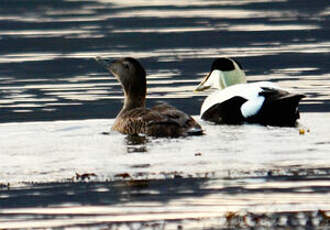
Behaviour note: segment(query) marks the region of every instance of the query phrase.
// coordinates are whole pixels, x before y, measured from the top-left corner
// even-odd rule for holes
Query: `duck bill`
[[[96,59],[95,60],[104,67],[104,68],[109,69],[109,68],[113,62],[114,61],[112,61],[109,59],[98,56],[94,58]]]
[[[206,84],[208,81],[211,74],[211,72],[209,73],[205,76],[201,82],[194,90],[194,92],[198,92],[206,90],[210,88],[211,87],[210,85],[206,85]]]

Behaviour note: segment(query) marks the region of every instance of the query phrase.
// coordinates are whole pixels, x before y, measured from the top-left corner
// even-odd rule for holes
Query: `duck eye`
[[[124,62],[123,65],[126,69],[129,69],[129,66],[127,62]]]

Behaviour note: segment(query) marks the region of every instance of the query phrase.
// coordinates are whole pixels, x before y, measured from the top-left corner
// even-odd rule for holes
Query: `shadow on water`
[[[202,185],[208,179],[187,178],[178,179],[154,180],[126,180],[111,182],[87,182],[65,183],[56,183],[33,185],[18,189],[10,189],[7,191],[2,190],[1,193],[6,194],[7,198],[1,200],[1,208],[37,207],[45,207],[54,205],[59,206],[67,203],[71,204],[90,205],[113,205],[125,202],[129,203],[135,201],[158,202],[168,203],[171,199],[176,199],[188,195],[186,191],[192,191],[195,197],[206,195],[209,191],[202,189]],[[154,193],[158,195],[151,195]],[[32,194],[39,194],[38,196]]]
[[[290,182],[311,184],[312,180],[318,183],[329,180],[329,168],[309,169],[307,170],[322,172],[319,176],[312,175],[276,176],[271,175],[261,176],[216,179],[212,178],[186,178],[176,175],[170,179],[153,180],[143,179],[125,179],[108,182],[76,182],[29,184],[20,188],[4,188],[0,190],[1,201],[0,208],[7,211],[0,213],[0,219],[6,220],[11,219],[29,220],[31,217],[46,221],[45,226],[52,226],[53,222],[47,223],[47,220],[57,220],[70,216],[71,224],[63,223],[58,226],[78,226],[83,227],[105,225],[109,227],[135,224],[146,226],[157,223],[157,229],[163,229],[165,224],[173,224],[186,226],[188,222],[183,222],[178,211],[174,219],[169,217],[175,209],[189,213],[191,209],[199,208],[212,210],[218,206],[219,211],[228,205],[226,199],[231,200],[233,196],[247,203],[256,202],[253,197],[263,193],[263,197],[272,196],[278,196],[287,199],[286,195],[290,194],[292,205],[295,203],[294,196],[319,196],[326,195],[330,189],[330,185],[324,186],[310,185],[294,187]],[[291,229],[299,229],[304,226],[310,229],[326,229],[330,224],[330,216],[327,210],[313,210],[304,209],[280,211],[280,205],[270,201],[269,206],[279,205],[277,211],[270,211],[270,206],[267,211],[242,211],[238,212],[232,211],[227,211],[217,217],[199,218],[190,217],[189,222],[193,223],[202,221],[203,226],[215,226],[219,229],[225,229],[229,227],[237,229],[244,229],[255,227],[268,227],[268,229],[277,229],[281,227],[291,227]],[[263,184],[278,182],[288,183],[288,187],[272,185],[272,187],[263,185],[259,188],[248,188],[252,181],[259,181],[263,180]],[[86,215],[74,209],[78,207],[100,207],[99,212],[92,209]],[[143,217],[134,221],[128,221],[127,216],[132,215],[132,210],[138,217],[140,213]],[[162,214],[165,221],[160,223],[155,216],[152,221],[146,217],[151,214],[156,216]],[[88,218],[88,215],[96,219],[88,224],[78,218]],[[109,216],[106,220],[99,222],[96,216],[103,216]],[[114,212],[107,213],[102,208],[112,207]],[[120,221],[115,221],[116,216],[126,216]],[[49,211],[41,211],[43,207],[50,209]],[[250,210],[256,204],[249,204]],[[18,211],[10,213],[12,208]],[[24,211],[18,208],[29,208]],[[224,187],[218,187],[221,183]],[[143,208],[147,208],[147,212]]]
[[[222,195],[235,195],[244,194],[247,198],[254,194],[285,194],[289,193],[293,196],[299,194],[303,194],[307,196],[310,194],[327,194],[330,189],[330,184],[322,184],[322,181],[329,182],[330,168],[297,168],[293,167],[284,169],[282,173],[279,173],[279,169],[275,170],[248,172],[240,172],[241,176],[231,176],[229,171],[227,177],[221,178],[215,178],[206,174],[201,177],[195,177],[185,178],[178,172],[163,173],[167,179],[148,179],[148,174],[138,173],[134,175],[130,175],[126,173],[115,175],[116,179],[109,181],[100,182],[91,180],[89,176],[81,176],[73,177],[70,182],[54,182],[50,183],[24,182],[24,186],[11,188],[10,186],[3,185],[0,189],[1,202],[0,207],[5,208],[37,207],[60,206],[68,204],[73,205],[113,205],[125,203],[144,202],[147,206],[148,202],[168,203],[172,200],[179,200],[185,198],[201,199],[211,194],[216,194],[220,200]],[[141,168],[148,167],[148,165],[137,165],[132,167]],[[257,183],[261,185],[250,188],[249,185]],[[282,186],[277,187],[277,183],[283,182]],[[268,183],[273,186],[263,186]],[[315,180],[316,184],[311,183]]]

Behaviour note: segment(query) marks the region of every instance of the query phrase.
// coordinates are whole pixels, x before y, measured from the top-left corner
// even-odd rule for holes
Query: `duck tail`
[[[298,105],[301,99],[305,97],[304,95],[298,94],[287,93],[287,94],[278,95],[271,97],[266,98],[262,111],[260,115],[265,117],[263,118],[269,125],[282,126],[293,126],[297,125],[296,120],[300,118],[300,114],[298,109]]]
[[[282,116],[280,117],[284,117],[287,116],[289,121],[290,121],[291,118],[291,124],[294,125],[296,124],[296,120],[300,118],[300,114],[298,109],[299,101],[306,96],[299,94],[288,94],[288,95],[282,98],[279,98],[277,102],[276,100],[276,104],[278,104],[278,108],[284,111]],[[287,113],[284,112],[287,111]]]
[[[192,118],[187,122],[188,124],[188,129],[186,130],[186,134],[189,136],[195,136],[204,135],[204,131],[200,125]]]
[[[191,128],[186,132],[188,136],[197,136],[204,135],[204,131],[201,127],[197,128],[199,127],[195,127]]]

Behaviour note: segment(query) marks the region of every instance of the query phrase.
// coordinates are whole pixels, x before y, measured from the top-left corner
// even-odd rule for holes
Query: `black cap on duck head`
[[[211,71],[215,70],[215,69],[223,71],[230,71],[235,70],[235,67],[234,62],[236,62],[239,67],[239,68],[243,69],[241,65],[236,61],[233,60],[229,58],[218,58],[214,60],[211,67]]]

